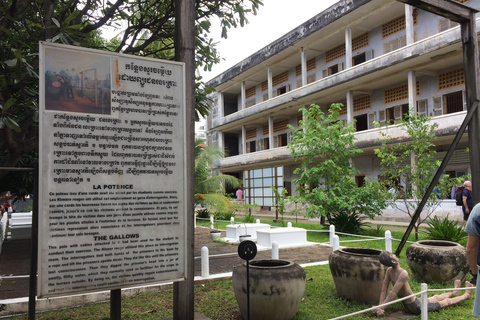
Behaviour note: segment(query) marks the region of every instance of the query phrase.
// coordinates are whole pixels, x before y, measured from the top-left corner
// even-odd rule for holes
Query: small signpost
[[[246,266],[247,288],[247,320],[250,320],[250,310],[249,291],[250,293],[249,284],[249,261],[253,259],[256,255],[257,253],[257,249],[256,245],[253,241],[247,240],[242,242],[241,242],[238,247],[238,253],[240,258],[244,260],[246,260]]]

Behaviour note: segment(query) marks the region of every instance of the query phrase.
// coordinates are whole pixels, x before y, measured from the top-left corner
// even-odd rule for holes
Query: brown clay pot
[[[428,283],[434,282],[443,283],[452,283],[458,279],[462,281],[464,280],[469,270],[466,254],[466,248],[455,242],[440,240],[422,240],[413,244],[407,249],[406,254],[407,263],[415,280]]]
[[[250,294],[250,319],[275,320],[285,320],[292,319],[298,311],[305,290],[306,282],[305,270],[297,264],[290,261],[282,260],[255,260],[249,262]],[[244,319],[248,319],[247,304],[246,262],[234,268],[232,278],[234,293],[242,315]]]
[[[335,251],[329,256],[329,266],[335,285],[338,296],[346,298],[350,300],[373,304],[378,304],[380,299],[380,295],[385,273],[387,268],[379,262],[378,257],[382,251],[374,249],[352,248],[343,248]]]

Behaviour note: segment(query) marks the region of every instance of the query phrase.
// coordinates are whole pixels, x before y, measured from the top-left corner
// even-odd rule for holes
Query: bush
[[[249,212],[245,214],[244,218],[244,222],[247,223],[253,223],[255,222],[255,218],[251,212]]]
[[[214,218],[215,220],[219,220],[230,221],[231,218],[236,216],[234,211],[227,211],[225,212],[217,212],[214,214]]]
[[[199,209],[201,210],[196,211],[197,215],[198,218],[202,218],[207,219],[209,218],[211,214],[209,210],[205,208],[203,209]]]
[[[343,212],[335,213],[331,214],[329,218],[329,222],[335,226],[335,231],[352,234],[358,234],[362,233],[364,224],[363,220],[365,219],[361,214],[357,213],[349,213],[342,211]]]
[[[455,242],[461,242],[467,237],[467,233],[463,230],[463,226],[458,224],[458,221],[453,221],[449,220],[447,214],[447,218],[441,219],[436,216],[427,223],[426,232],[428,239],[435,240],[443,240]]]
[[[364,234],[368,236],[377,237],[384,237],[385,235],[385,230],[383,226],[381,225],[376,225],[375,228],[373,226],[368,228],[364,230]]]

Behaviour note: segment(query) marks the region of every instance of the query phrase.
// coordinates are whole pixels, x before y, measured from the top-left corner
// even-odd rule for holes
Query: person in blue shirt
[[[468,234],[468,238],[466,251],[468,263],[470,267],[470,272],[473,276],[475,283],[478,276],[478,266],[480,263],[480,257],[479,253],[480,245],[480,204],[476,204],[473,208],[468,218],[466,225],[465,230]],[[480,319],[480,294],[476,294],[474,303],[473,314],[476,318]]]

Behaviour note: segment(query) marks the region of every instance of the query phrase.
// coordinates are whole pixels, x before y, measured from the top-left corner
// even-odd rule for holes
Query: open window
[[[368,118],[367,114],[364,114],[353,117],[356,121],[355,122],[355,127],[357,132],[367,130],[368,128]]]
[[[322,76],[325,77],[335,74],[343,70],[343,64],[344,63],[340,62],[336,64],[331,66],[328,68],[323,70],[322,72]]]
[[[464,96],[464,91],[460,90],[462,91],[458,91],[446,94],[442,96],[438,96],[433,98],[433,106],[434,116],[438,116],[444,114],[456,113],[461,111],[466,110],[466,106],[464,102],[465,101]]]
[[[251,153],[257,151],[256,148],[256,140],[251,140],[253,141],[247,141],[246,144],[246,151],[247,153]]]
[[[287,146],[288,142],[288,134],[286,133],[275,136],[274,139],[275,147],[283,147]]]
[[[408,104],[402,104],[404,105],[400,105],[385,109],[386,110],[380,110],[379,113],[379,122],[381,126],[383,126],[387,124],[393,124],[398,122],[401,120],[405,119],[405,115],[409,113]]]
[[[428,104],[427,99],[422,99],[424,100],[418,100],[417,103],[417,108],[416,110],[417,114],[421,114],[427,117],[428,113]]]

